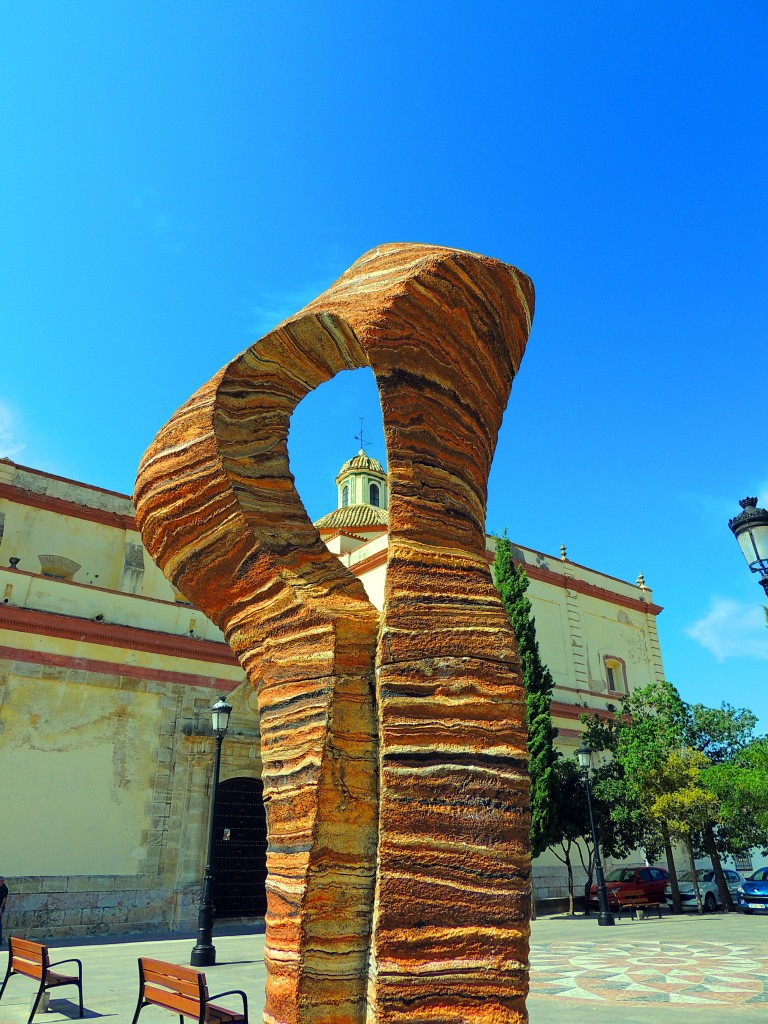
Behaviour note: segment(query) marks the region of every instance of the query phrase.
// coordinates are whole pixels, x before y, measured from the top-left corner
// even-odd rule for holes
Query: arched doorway
[[[261,916],[266,913],[266,861],[267,839],[266,814],[263,799],[263,786],[260,780],[238,776],[222,782],[218,789],[213,854],[214,886],[213,900],[216,919]]]

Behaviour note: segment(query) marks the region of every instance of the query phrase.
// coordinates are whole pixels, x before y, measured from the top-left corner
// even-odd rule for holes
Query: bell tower
[[[345,508],[354,505],[367,505],[386,510],[388,501],[387,475],[379,461],[367,455],[362,447],[358,454],[343,464],[335,481],[338,489],[338,509]]]

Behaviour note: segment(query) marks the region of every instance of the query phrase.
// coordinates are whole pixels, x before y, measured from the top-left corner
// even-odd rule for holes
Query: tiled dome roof
[[[337,529],[379,526],[386,528],[388,521],[387,509],[366,504],[354,504],[342,508],[338,508],[322,517],[314,524],[317,529]]]
[[[385,475],[385,471],[379,461],[367,455],[362,448],[357,455],[343,464],[339,472],[339,476],[351,470],[367,470]]]

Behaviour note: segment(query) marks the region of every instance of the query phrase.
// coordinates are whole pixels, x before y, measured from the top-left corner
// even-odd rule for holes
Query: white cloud
[[[689,512],[696,516],[699,521],[711,531],[721,534],[723,523],[739,514],[738,500],[741,495],[756,495],[760,507],[768,508],[768,478],[757,483],[753,478],[752,482],[742,486],[740,493],[723,496],[717,496],[691,491],[678,493],[678,499],[688,507]]]
[[[721,662],[734,657],[746,657],[768,660],[768,631],[763,607],[759,604],[746,603],[716,596],[711,599],[709,611],[701,618],[688,627],[685,632]]]
[[[17,418],[10,407],[0,399],[0,458],[11,458],[21,452],[25,446],[18,437],[19,429]]]
[[[307,279],[304,284],[296,288],[267,291],[256,287],[251,295],[245,300],[243,310],[246,321],[246,328],[256,340],[271,330],[286,318],[296,313],[328,288],[338,278],[345,267],[344,255],[340,246],[334,243],[328,245],[320,252],[311,278]]]
[[[323,284],[311,285],[293,291],[256,293],[248,305],[246,313],[249,331],[257,338],[261,337],[283,320],[296,313],[326,289],[330,282],[326,280]]]

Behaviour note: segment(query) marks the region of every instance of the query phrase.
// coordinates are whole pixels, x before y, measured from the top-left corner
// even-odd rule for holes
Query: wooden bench
[[[8,968],[0,992],[1,999],[9,979],[14,974],[20,974],[39,981],[39,986],[28,1021],[30,1024],[37,1010],[43,995],[47,990],[66,985],[76,985],[79,993],[79,1016],[83,1018],[82,963],[77,959],[70,959],[50,963],[48,946],[13,936],[9,939],[9,951]],[[76,963],[78,967],[77,974],[64,974],[51,969],[67,963]]]
[[[136,1024],[141,1010],[148,1005],[156,1005],[178,1014],[181,1024],[185,1015],[201,1024],[227,1024],[231,1022],[242,1022],[248,1024],[247,994],[240,990],[230,990],[209,997],[205,974],[193,969],[154,959],[141,957],[138,962],[140,985],[139,998],[132,1024]],[[230,1011],[212,1001],[231,994],[240,995],[243,1005],[243,1012]]]
[[[655,897],[647,896],[643,891],[639,890],[629,890],[622,892],[617,892],[615,897],[618,903],[620,919],[624,910],[629,910],[632,919],[635,919],[637,910],[644,910],[656,907],[660,919],[661,917],[661,906],[666,904],[666,900],[663,896]]]

